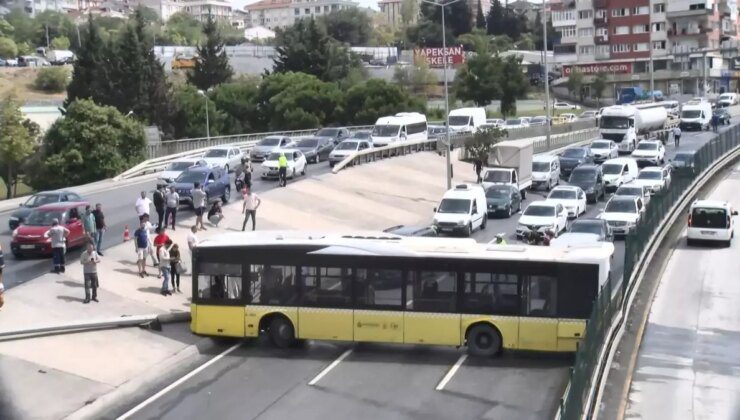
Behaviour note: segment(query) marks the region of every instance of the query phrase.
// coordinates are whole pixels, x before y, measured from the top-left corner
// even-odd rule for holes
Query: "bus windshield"
[[[379,126],[375,126],[373,130],[372,135],[378,137],[391,137],[399,135],[400,125],[381,125]]]
[[[625,129],[629,128],[629,119],[625,117],[606,116],[602,116],[600,120],[600,127],[604,129]]]
[[[470,209],[470,205],[471,201],[468,199],[451,199],[447,198],[442,200],[438,209],[438,213],[446,213],[467,214]]]

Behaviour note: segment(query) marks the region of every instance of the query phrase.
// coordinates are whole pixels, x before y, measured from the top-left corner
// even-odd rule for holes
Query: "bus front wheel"
[[[272,343],[279,348],[287,348],[292,346],[296,342],[294,327],[290,321],[282,317],[276,317],[269,323],[269,336]]]
[[[497,330],[491,326],[483,324],[479,324],[472,327],[469,331],[467,338],[467,346],[468,352],[471,356],[486,357],[494,356],[500,352],[502,345],[501,337]]]

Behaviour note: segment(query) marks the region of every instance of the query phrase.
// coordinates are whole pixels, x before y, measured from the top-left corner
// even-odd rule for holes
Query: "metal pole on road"
[[[209,100],[207,94],[202,90],[198,90],[199,91],[197,92],[203,96],[205,101],[206,117],[206,122],[207,140],[210,146],[210,137],[209,116]],[[213,88],[209,88],[206,92],[210,92]]]
[[[543,3],[543,12],[544,16],[543,23],[543,55],[544,75],[545,91],[546,113],[547,122],[546,127],[546,141],[547,149],[550,150],[551,136],[551,123],[552,125],[551,116],[550,100],[549,89],[549,76],[547,56],[548,49],[547,48],[547,27],[548,17],[546,7]]]

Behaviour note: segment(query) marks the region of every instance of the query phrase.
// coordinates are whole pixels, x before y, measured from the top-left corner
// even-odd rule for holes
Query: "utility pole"
[[[543,13],[544,19],[542,19],[543,23],[543,57],[544,73],[545,92],[546,114],[547,119],[546,130],[546,142],[548,150],[550,150],[551,136],[551,123],[552,125],[551,115],[549,85],[549,73],[547,57],[548,48],[547,47],[548,42],[547,37],[547,21],[548,23],[547,7],[546,0],[543,3]]]
[[[655,97],[654,93],[655,89],[654,70],[653,49],[653,39],[652,35],[653,31],[653,8],[651,4],[649,7],[649,23],[650,21],[649,30],[649,65],[651,101],[655,101]]]

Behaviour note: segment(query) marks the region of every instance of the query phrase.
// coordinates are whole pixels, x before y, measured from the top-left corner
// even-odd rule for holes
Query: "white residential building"
[[[218,0],[185,0],[181,2],[184,6],[184,10],[201,22],[205,22],[210,14],[217,19],[223,19],[230,20],[232,15],[232,9],[230,1]]]
[[[296,20],[305,17],[319,16],[336,11],[357,7],[357,3],[347,0],[263,0],[247,5],[244,9],[249,13],[248,26],[261,26],[272,30],[278,28],[292,25]]]

